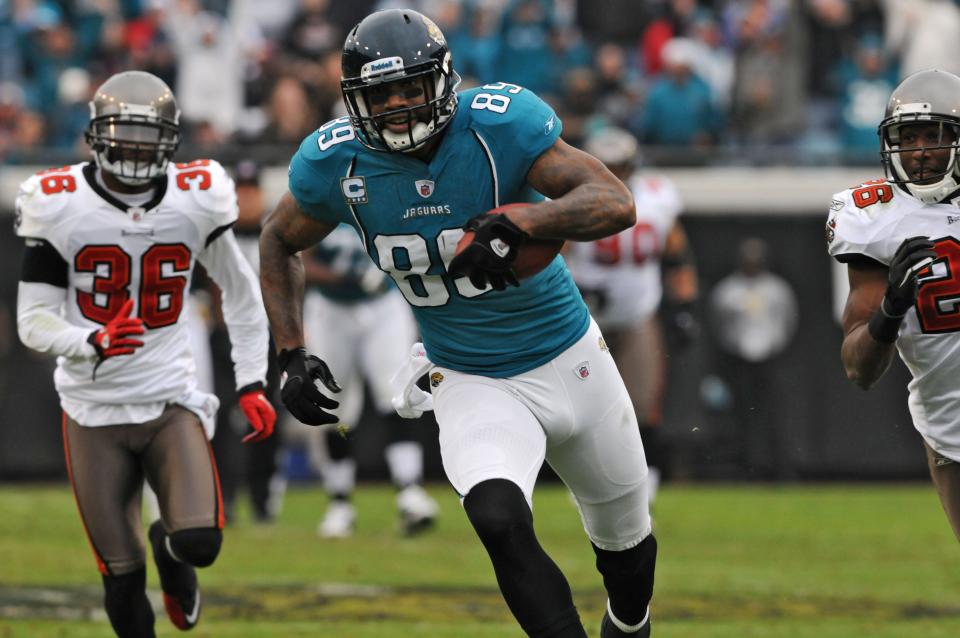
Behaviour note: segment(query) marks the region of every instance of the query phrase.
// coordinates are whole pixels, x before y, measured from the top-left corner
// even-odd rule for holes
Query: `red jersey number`
[[[192,258],[189,247],[179,244],[154,244],[141,257],[141,281],[138,295],[139,316],[147,327],[152,329],[171,325],[177,322],[182,311]],[[77,291],[77,302],[83,316],[92,321],[104,325],[112,319],[130,296],[131,258],[119,245],[90,245],[80,250],[75,258],[74,268],[77,273],[94,273],[93,292]]]
[[[176,185],[182,190],[190,190],[192,184],[196,184],[199,190],[206,190],[210,188],[212,181],[210,171],[205,168],[210,165],[210,160],[195,160],[195,161],[184,163],[177,163],[175,166],[179,171],[176,177]]]
[[[64,167],[51,168],[38,172],[37,175],[41,177],[40,184],[41,189],[44,194],[50,195],[65,192],[74,192],[76,189],[76,182],[75,177],[69,174],[70,166],[62,166]]]
[[[852,191],[853,200],[856,206],[862,209],[878,203],[886,203],[892,200],[893,196],[893,191],[891,186],[883,179],[879,179],[866,182]]]
[[[630,258],[634,264],[641,265],[649,259],[658,257],[660,253],[660,247],[656,232],[653,226],[644,222],[638,222],[630,231]],[[594,261],[601,264],[610,265],[620,264],[622,258],[621,233],[594,241]]]
[[[84,317],[99,324],[106,324],[115,316],[129,297],[128,287],[131,275],[131,257],[117,245],[87,245],[75,255],[74,268],[77,273],[94,273],[92,292],[77,290],[77,304]]]
[[[923,333],[942,333],[960,331],[960,243],[956,238],[949,237],[935,240],[934,249],[938,256],[938,261],[918,274],[923,280],[920,284],[916,305],[920,328]],[[933,267],[938,264],[943,264],[943,269]]]

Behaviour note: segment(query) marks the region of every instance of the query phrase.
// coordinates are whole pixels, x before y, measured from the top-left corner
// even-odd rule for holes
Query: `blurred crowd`
[[[409,6],[433,17],[448,38],[465,87],[494,80],[515,83],[536,91],[556,108],[565,124],[564,138],[577,145],[594,129],[613,124],[631,130],[648,148],[663,149],[662,162],[707,161],[711,153],[690,153],[688,148],[726,150],[749,161],[803,163],[805,158],[876,162],[876,128],[888,96],[900,77],[922,68],[937,67],[960,73],[960,0],[463,0],[94,0],[0,0],[0,162],[38,163],[57,151],[70,160],[84,153],[83,136],[92,91],[110,74],[130,67],[153,72],[174,88],[182,110],[186,144],[222,160],[231,147],[263,146],[260,159],[284,164],[298,142],[321,122],[343,114],[339,90],[339,56],[347,30],[372,9]]]

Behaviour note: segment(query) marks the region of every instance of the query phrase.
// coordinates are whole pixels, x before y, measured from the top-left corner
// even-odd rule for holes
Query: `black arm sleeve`
[[[67,289],[69,268],[68,264],[54,247],[48,241],[37,239],[27,239],[22,261],[20,280],[24,282],[44,283]]]

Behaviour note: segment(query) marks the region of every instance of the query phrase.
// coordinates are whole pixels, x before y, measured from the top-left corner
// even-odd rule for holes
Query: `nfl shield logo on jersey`
[[[586,380],[590,374],[590,367],[588,361],[583,361],[575,366],[574,371],[578,378],[582,380]]]
[[[415,183],[416,190],[421,197],[426,198],[430,197],[434,191],[434,182],[430,180],[417,180]]]

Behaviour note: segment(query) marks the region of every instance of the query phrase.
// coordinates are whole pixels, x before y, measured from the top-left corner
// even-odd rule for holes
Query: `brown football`
[[[540,272],[550,264],[563,247],[565,240],[553,239],[530,239],[521,246],[513,263],[512,268],[519,279],[528,278]],[[475,233],[471,231],[466,231],[463,237],[459,240],[456,250],[457,255],[473,241]],[[528,206],[526,203],[514,203],[501,206],[486,213],[493,214],[503,212],[509,208]]]

